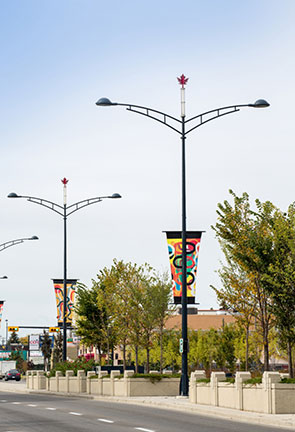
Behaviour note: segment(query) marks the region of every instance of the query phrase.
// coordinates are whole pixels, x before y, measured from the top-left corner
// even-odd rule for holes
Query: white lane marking
[[[26,406],[33,407],[37,407],[37,405],[33,404],[29,404]]]
[[[56,410],[56,408],[50,407],[45,408],[48,410],[52,410],[52,411]]]
[[[83,414],[75,412],[70,412],[69,414],[73,415],[80,416]]]
[[[145,432],[156,432],[153,430],[147,429],[139,427],[138,427],[134,428],[134,429]]]
[[[12,404],[18,405],[22,403],[19,402],[12,402]]]
[[[114,421],[106,419],[104,419],[100,418],[96,420],[107,423],[114,423]]]
[[[1,400],[2,403],[3,401],[3,403],[8,401],[6,400]]]

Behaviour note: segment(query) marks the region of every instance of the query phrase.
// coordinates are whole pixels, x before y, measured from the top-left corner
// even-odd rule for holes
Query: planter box
[[[251,378],[250,373],[244,372],[237,372],[236,377],[235,384],[230,384],[225,382],[225,374],[221,372],[212,373],[210,383],[197,382],[197,379],[202,378],[200,370],[199,372],[192,373],[190,383],[190,402],[200,404],[211,405],[260,413],[285,414],[295,414],[295,384],[284,384],[280,383],[280,374],[277,372],[265,372],[263,375],[262,384],[255,385],[243,384],[243,382]]]

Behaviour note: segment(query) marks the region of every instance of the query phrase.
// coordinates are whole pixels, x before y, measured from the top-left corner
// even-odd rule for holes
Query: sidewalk
[[[245,423],[260,424],[260,425],[286,428],[295,430],[295,414],[266,414],[242,411],[205,405],[195,404],[190,403],[187,398],[179,397],[124,397],[100,396],[77,394],[49,393],[54,395],[63,396],[80,397],[84,399],[90,399],[94,401],[102,401],[118,403],[125,403],[139,405],[151,406],[160,409],[168,409],[206,416],[218,417],[229,420],[239,421]],[[13,382],[0,382],[0,391],[7,392],[21,393],[48,394],[48,392],[44,390],[35,391],[26,389],[25,379],[19,383]]]

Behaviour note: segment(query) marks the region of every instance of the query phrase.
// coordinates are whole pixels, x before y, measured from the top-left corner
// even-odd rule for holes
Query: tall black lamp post
[[[237,112],[242,108],[246,107],[261,108],[268,107],[269,103],[263,99],[259,99],[255,103],[234,105],[219,108],[202,113],[192,117],[186,120],[185,107],[185,86],[189,80],[183,75],[177,79],[181,87],[181,114],[179,119],[163,112],[146,107],[137,105],[122,103],[112,102],[107,98],[103,97],[96,102],[96,106],[124,106],[129,111],[146,116],[167,126],[179,134],[181,139],[182,147],[182,337],[183,341],[182,364],[181,384],[180,389],[180,395],[184,396],[188,396],[188,364],[187,360],[188,352],[187,325],[187,268],[186,264],[187,260],[186,241],[186,191],[185,156],[185,141],[188,134],[194,130],[210,121],[229,114]],[[186,125],[191,126],[187,131]]]
[[[66,315],[67,307],[67,217],[79,210],[89,205],[101,202],[104,199],[111,199],[122,198],[117,192],[110,196],[104,196],[87,199],[77,202],[68,206],[67,203],[67,185],[68,181],[65,177],[62,181],[64,188],[63,187],[64,195],[63,206],[47,200],[35,197],[27,196],[21,196],[14,193],[10,193],[7,198],[24,198],[33,203],[38,204],[51,210],[62,216],[64,221],[64,267],[63,290],[63,299],[64,303],[63,312],[63,360],[66,361],[67,357],[67,313]]]

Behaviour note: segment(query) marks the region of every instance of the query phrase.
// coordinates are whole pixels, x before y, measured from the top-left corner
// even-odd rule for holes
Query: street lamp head
[[[2,276],[0,279],[7,279],[9,278],[5,275],[6,276]]]
[[[11,198],[21,198],[21,196],[20,196],[13,192],[14,193],[8,193],[10,194],[6,197]]]
[[[96,103],[97,106],[108,106],[117,105],[117,103],[114,103],[109,100],[111,99],[106,98],[102,97],[104,98],[100,98]]]
[[[113,195],[109,197],[113,199],[121,198],[123,197],[119,194],[117,193],[113,193],[115,194],[111,194]]]
[[[38,240],[40,239],[36,236],[32,236],[32,237],[28,239],[30,240]]]
[[[262,99],[258,99],[254,104],[249,104],[250,107],[259,108],[265,108],[270,106],[270,105],[266,100]]]

